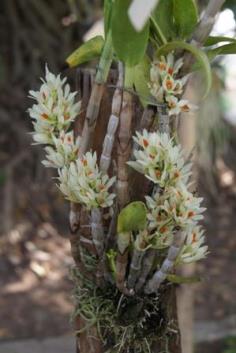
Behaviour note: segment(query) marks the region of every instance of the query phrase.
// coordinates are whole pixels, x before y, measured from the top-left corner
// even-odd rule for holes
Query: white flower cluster
[[[42,163],[47,167],[52,167],[58,169],[60,183],[59,188],[68,200],[83,204],[89,209],[93,207],[108,207],[112,205],[115,195],[109,192],[108,190],[114,182],[114,178],[109,180],[108,175],[101,173],[98,168],[96,155],[89,152],[78,160],[78,153],[80,141],[80,136],[75,141],[73,131],[68,131],[72,122],[74,121],[80,110],[80,102],[76,103],[75,100],[76,92],[70,92],[70,88],[65,79],[61,79],[60,75],[55,76],[46,68],[46,76],[41,86],[39,91],[30,91],[30,97],[37,101],[29,110],[29,114],[33,121],[34,129],[33,138],[36,143],[45,145],[46,158]]]
[[[137,133],[133,140],[142,148],[135,151],[135,161],[128,162],[129,165],[159,186],[156,192],[151,196],[146,196],[146,203],[148,211],[148,225],[149,241],[152,247],[160,249],[171,246],[174,232],[177,228],[182,230],[185,235],[186,241],[181,253],[180,261],[185,262],[197,261],[199,259],[205,257],[207,250],[207,246],[202,246],[204,239],[203,232],[197,224],[199,220],[203,219],[202,213],[206,210],[201,205],[203,199],[194,196],[188,189],[188,180],[190,175],[191,163],[185,163],[181,146],[175,144],[174,140],[169,138],[167,134],[161,134],[158,132],[149,133],[145,129],[142,134]],[[194,232],[195,236],[191,236]]]
[[[204,230],[199,226],[194,226],[188,233],[186,237],[185,243],[177,260],[177,263],[189,263],[197,261],[203,258],[205,258],[208,253],[208,249],[207,245],[204,245],[205,238],[204,234]]]
[[[183,153],[180,145],[175,145],[174,139],[170,139],[167,134],[161,134],[157,132],[150,133],[145,129],[141,135],[138,131],[133,140],[142,148],[138,150],[135,150],[134,155],[136,160],[127,162],[131,167],[143,174],[149,179],[161,187],[164,187],[172,185],[174,186],[181,183],[186,184],[190,175],[191,163],[186,164],[184,160]]]
[[[43,83],[41,86],[39,91],[30,91],[30,97],[36,100],[37,103],[33,105],[33,107],[29,109],[29,115],[34,121],[34,129],[33,138],[36,143],[45,144],[54,144],[53,137],[58,137],[61,130],[67,130],[70,125],[78,114],[80,110],[80,102],[75,103],[76,92],[70,92],[70,88],[68,84],[66,84],[66,78],[61,79],[60,74],[56,76],[50,72],[46,66],[46,75],[45,80],[42,79]]]
[[[156,60],[152,63],[150,71],[150,84],[149,82],[150,93],[154,96],[158,103],[167,103],[169,115],[177,115],[183,112],[187,112],[192,111],[197,109],[197,107],[186,100],[180,98],[183,93],[185,84],[187,83],[188,75],[180,79],[176,78],[183,64],[182,58],[174,62],[174,57],[171,52],[166,58],[162,56],[160,60]]]
[[[67,133],[63,130],[62,129],[58,138],[54,135],[52,136],[53,146],[49,146],[45,147],[46,155],[46,159],[42,163],[47,167],[57,168],[61,168],[65,166],[71,164],[69,163],[77,159],[80,138],[79,136],[75,142],[74,141],[74,136],[73,131]]]
[[[87,152],[82,159],[77,159],[76,162],[72,162],[68,167],[64,167],[59,170],[59,180],[60,182],[59,187],[62,192],[66,197],[69,200],[76,203],[80,203],[84,205],[89,209],[96,207],[100,207],[105,208],[111,206],[115,197],[115,194],[109,192],[110,187],[115,183],[115,177],[109,179],[108,175],[100,172],[97,164],[97,157],[96,153]]]

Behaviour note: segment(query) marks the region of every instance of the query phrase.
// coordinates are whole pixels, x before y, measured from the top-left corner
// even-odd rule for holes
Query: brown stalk
[[[177,232],[174,236],[173,244],[171,246],[168,251],[168,254],[166,258],[162,264],[160,269],[155,272],[153,276],[148,282],[145,287],[145,293],[149,294],[155,292],[156,294],[161,284],[166,278],[168,274],[173,268],[175,261],[178,256],[182,246],[184,239],[181,231],[177,231]]]
[[[135,289],[136,292],[140,291],[143,287],[149,274],[152,269],[153,265],[156,255],[156,250],[152,249],[148,249],[146,252],[143,260],[141,272],[138,279]]]
[[[193,34],[191,44],[200,47],[202,46],[209,35],[213,27],[215,22],[215,18],[217,14],[223,5],[225,1],[226,0],[210,0],[204,12],[203,13],[199,22],[196,29]],[[184,65],[182,71],[184,72],[188,72],[194,61],[195,60],[192,54],[186,52],[184,58]]]
[[[123,91],[123,99],[118,133],[117,154],[117,196],[118,204],[120,208],[124,207],[130,200],[128,180],[129,178],[129,172],[127,162],[129,160],[131,152],[132,125],[132,116],[133,112],[132,101],[132,95],[127,91]]]
[[[111,32],[107,36],[107,37],[99,63],[99,65],[93,86],[86,112],[86,115],[81,137],[81,141],[79,150],[78,154],[78,158],[81,158],[90,148],[92,146],[94,130],[95,129],[98,116],[103,95],[110,68],[112,61],[113,49],[112,51]],[[72,214],[69,220],[76,223],[70,223],[70,228],[74,231],[78,228],[79,210],[80,212],[79,206],[73,206],[72,209]],[[74,214],[77,213],[77,215]]]
[[[123,95],[123,99],[120,117],[120,121],[118,133],[117,152],[117,194],[118,208],[120,209],[124,207],[130,200],[129,187],[129,174],[127,162],[129,160],[131,152],[132,125],[132,117],[133,113],[132,100],[132,96],[130,92],[124,90]],[[120,291],[127,295],[131,295],[132,293],[126,287],[125,283],[126,271],[128,260],[128,249],[123,253],[125,254],[118,253],[116,261],[116,270],[117,274],[116,279],[116,285]]]

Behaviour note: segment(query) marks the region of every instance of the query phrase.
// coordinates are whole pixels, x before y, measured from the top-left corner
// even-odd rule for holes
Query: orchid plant
[[[185,282],[184,278],[176,275],[176,267],[203,259],[208,255],[208,249],[201,223],[205,209],[202,205],[203,199],[192,193],[192,164],[187,160],[177,137],[178,133],[169,122],[177,119],[178,115],[196,110],[197,106],[182,97],[192,73],[202,69],[205,79],[205,97],[211,86],[211,74],[210,61],[218,53],[213,46],[223,39],[209,36],[213,24],[213,20],[224,0],[211,0],[204,14],[200,17],[194,0],[149,0],[145,3],[141,0],[104,0],[104,38],[97,36],[82,45],[66,59],[66,65],[71,68],[100,57],[81,134],[76,137],[70,125],[79,117],[81,104],[76,99],[77,92],[72,92],[65,78],[51,73],[46,65],[46,74],[39,91],[30,91],[30,96],[37,102],[28,110],[34,126],[33,137],[34,143],[42,144],[45,150],[44,166],[54,168],[58,170],[57,184],[64,197],[71,202],[70,222],[73,234],[79,229],[80,237],[71,239],[73,255],[80,272],[79,293],[82,304],[78,304],[81,317],[86,321],[77,332],[81,333],[96,325],[100,336],[96,343],[101,340],[108,344],[108,331],[116,342],[110,349],[115,352],[150,352],[154,336],[139,340],[138,332],[145,329],[145,324],[149,319],[148,312],[151,300],[157,300],[169,281]],[[148,301],[148,311],[145,305],[141,322],[132,322],[131,326],[118,325],[118,321],[111,321],[102,334],[100,316],[103,305],[98,309],[86,304],[86,311],[83,305],[88,292],[93,296],[97,289],[105,291],[110,285],[113,294],[119,292],[118,308],[110,316],[116,317],[124,297],[143,298]],[[118,63],[118,79],[112,100],[111,109],[100,154],[92,147],[100,106],[112,62]],[[224,38],[230,43],[219,47],[219,53],[232,53],[236,51],[236,40]],[[137,96],[143,113],[141,119],[134,119],[133,96]],[[91,273],[91,264],[96,261],[92,268],[93,284],[87,287],[85,267]],[[132,181],[142,180],[143,187],[132,192]],[[128,337],[128,326],[133,328],[132,335]],[[98,350],[87,346],[86,353]],[[129,342],[128,349],[125,344],[125,336]],[[107,305],[110,309],[111,300]]]

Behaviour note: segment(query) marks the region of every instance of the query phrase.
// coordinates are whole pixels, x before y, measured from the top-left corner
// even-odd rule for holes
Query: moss
[[[75,283],[74,295],[76,307],[74,313],[74,317],[80,316],[84,318],[87,324],[81,330],[77,332],[79,334],[96,324],[98,334],[104,345],[106,353],[152,353],[152,343],[165,341],[168,348],[168,336],[174,328],[172,324],[167,320],[168,314],[162,304],[163,300],[159,299],[164,295],[163,291],[158,297],[153,295],[128,297],[121,294],[113,284],[108,284],[103,288],[96,287],[93,282],[83,277],[78,271],[74,270],[73,275]],[[167,347],[166,352],[169,352]]]

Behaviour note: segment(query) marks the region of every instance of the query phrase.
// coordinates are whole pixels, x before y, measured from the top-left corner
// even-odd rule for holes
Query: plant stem
[[[164,35],[160,27],[156,21],[153,17],[152,15],[151,17],[151,21],[154,27],[162,42],[162,44],[166,44],[167,42],[167,40]]]
[[[127,162],[129,159],[131,152],[131,139],[132,133],[131,129],[133,109],[132,108],[132,95],[127,91],[123,91],[123,100],[118,133],[117,154],[117,195],[118,203],[120,208],[124,207],[130,200],[128,180],[129,178],[129,174]]]
[[[221,8],[225,1],[226,0],[210,0],[202,17],[194,33],[193,38],[197,43],[202,44],[208,36],[210,33],[215,22],[215,17],[218,12]]]
[[[157,108],[158,115],[159,121],[159,129],[160,133],[166,133],[168,135],[170,134],[169,119],[168,111],[166,103],[162,105],[158,105]]]
[[[191,44],[193,44],[196,46],[201,47],[209,35],[214,25],[215,21],[215,17],[217,13],[218,13],[225,1],[226,0],[210,0],[202,17],[198,24],[197,28],[196,29],[193,34]],[[194,62],[194,58],[192,54],[186,52],[184,56],[184,65],[181,72],[185,73],[189,71]]]
[[[96,125],[97,118],[99,113],[101,101],[103,96],[105,82],[107,81],[108,76],[110,68],[112,61],[113,51],[112,44],[111,31],[109,31],[106,39],[99,63],[97,72],[86,112],[86,116],[82,132],[81,141],[78,156],[80,158],[86,153],[92,144],[94,130]],[[70,229],[74,232],[78,229],[79,223],[79,216],[80,206],[76,204],[72,205],[71,203],[70,220]]]
[[[96,124],[97,119],[104,90],[104,86],[107,80],[107,79],[112,61],[113,51],[112,47],[112,43],[111,32],[109,32],[107,36],[101,56],[99,63],[97,72],[91,94],[86,113],[86,116],[81,138],[81,141],[79,151],[79,157],[88,151],[92,143],[93,138],[93,134]]]
[[[117,83],[117,87],[114,93],[112,101],[112,109],[107,128],[106,136],[105,136],[103,144],[103,148],[102,153],[100,159],[100,170],[104,172],[107,172],[110,166],[112,153],[115,137],[116,132],[118,127],[120,114],[122,105],[122,99],[123,93],[121,88],[123,87],[124,79],[124,73],[123,66],[121,62],[119,62],[118,67],[119,75]]]
[[[175,261],[179,254],[184,239],[181,231],[179,231],[175,234],[174,235],[174,239],[173,243],[170,248],[169,248],[167,257],[162,264],[160,269],[156,271],[151,279],[150,279],[145,287],[145,293],[149,294],[154,292],[157,293],[161,283],[165,280],[168,274],[173,268]]]

